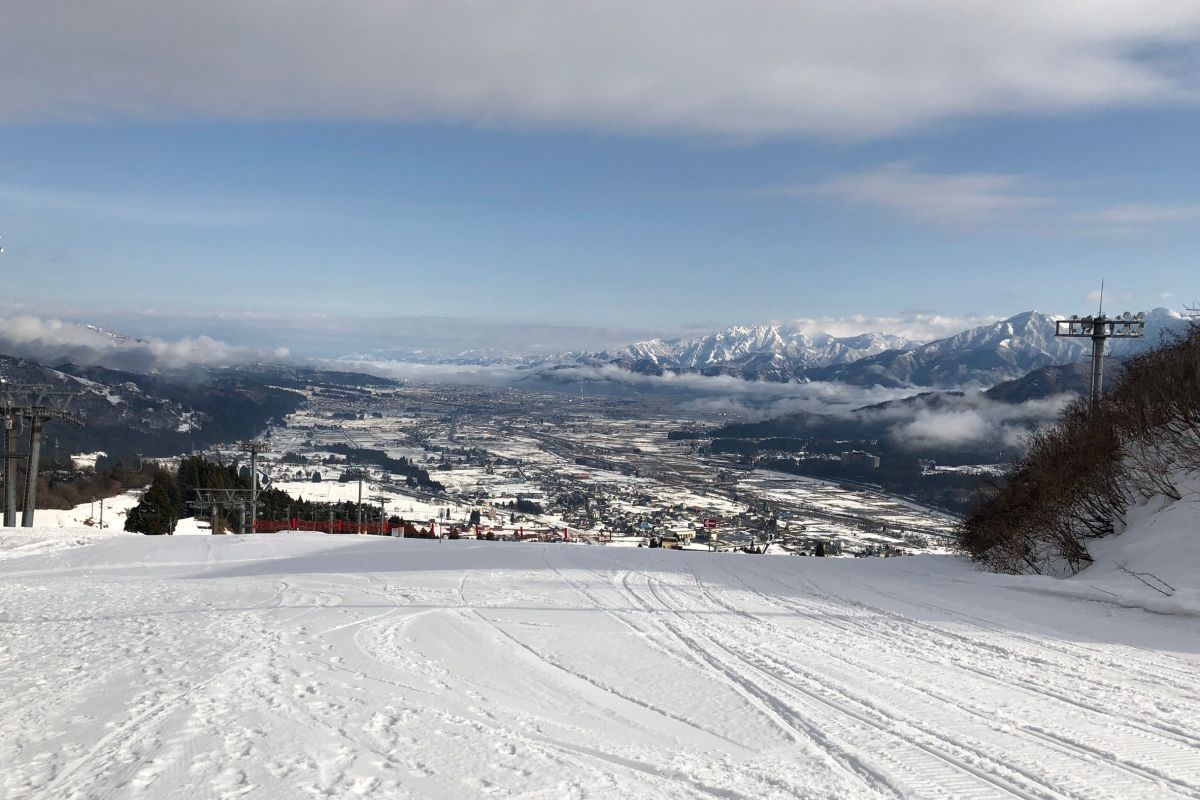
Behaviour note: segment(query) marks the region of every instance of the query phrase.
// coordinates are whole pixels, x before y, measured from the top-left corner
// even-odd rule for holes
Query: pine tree
[[[128,512],[124,528],[126,531],[154,535],[173,534],[176,525],[177,517],[173,496],[179,492],[175,479],[167,473],[159,473],[144,494],[139,504]]]

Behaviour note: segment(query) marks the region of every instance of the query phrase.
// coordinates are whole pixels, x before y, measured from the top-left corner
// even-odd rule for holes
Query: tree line
[[[231,464],[216,463],[200,455],[182,459],[177,471],[157,470],[140,502],[127,513],[125,531],[155,535],[172,534],[180,519],[193,516],[210,522],[214,532],[237,529],[250,523],[239,511],[188,505],[198,499],[196,488],[247,492],[252,488],[248,470],[243,471]],[[350,501],[334,503],[309,501],[275,488],[259,490],[257,514],[259,520],[282,520],[292,518],[313,519],[356,520],[359,512],[357,504]],[[373,507],[364,506],[364,516],[373,514]]]

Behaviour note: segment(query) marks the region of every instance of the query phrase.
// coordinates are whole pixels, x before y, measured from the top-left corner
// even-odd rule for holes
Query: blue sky
[[[27,11],[13,25],[28,45],[0,58],[0,93],[16,99],[0,112],[0,228],[9,312],[98,322],[137,334],[212,337],[304,350],[423,346],[422,327],[449,328],[461,346],[576,347],[753,322],[803,320],[836,332],[880,328],[930,336],[981,319],[1028,309],[1086,312],[1101,277],[1122,307],[1179,306],[1200,296],[1195,254],[1200,243],[1200,115],[1195,4],[1163,2],[1093,8],[1085,35],[1066,3],[1049,17],[1034,3],[982,17],[992,27],[950,47],[965,20],[918,10],[884,27],[868,15],[816,15],[807,3],[698,3],[696,19],[662,38],[670,5],[609,3],[614,28],[592,34],[596,14],[546,13],[535,2],[512,3],[505,18],[458,27],[473,4],[444,19],[420,17],[411,2],[346,4],[344,13],[302,2],[292,20],[272,19],[269,4],[219,2],[191,14],[190,34],[175,31],[169,15],[133,26],[136,5],[120,0],[105,20]],[[392,25],[405,56],[390,74],[391,45],[376,52],[365,29]],[[869,55],[843,57],[842,48],[871,47]],[[424,36],[403,45],[415,19]]]

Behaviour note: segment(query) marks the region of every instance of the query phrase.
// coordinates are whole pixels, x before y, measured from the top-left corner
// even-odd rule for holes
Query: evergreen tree
[[[140,503],[128,512],[124,528],[126,531],[154,535],[173,534],[178,519],[172,496],[178,492],[178,487],[173,477],[167,473],[159,473],[144,494]]]

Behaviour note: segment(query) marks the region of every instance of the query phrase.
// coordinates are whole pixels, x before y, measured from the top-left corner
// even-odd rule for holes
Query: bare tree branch
[[[1175,590],[1172,586],[1156,576],[1152,573],[1146,572],[1135,572],[1128,569],[1127,566],[1119,562],[1114,561],[1121,571],[1132,576],[1150,588],[1168,597],[1173,596]],[[1167,589],[1160,588],[1149,581],[1156,582]]]

